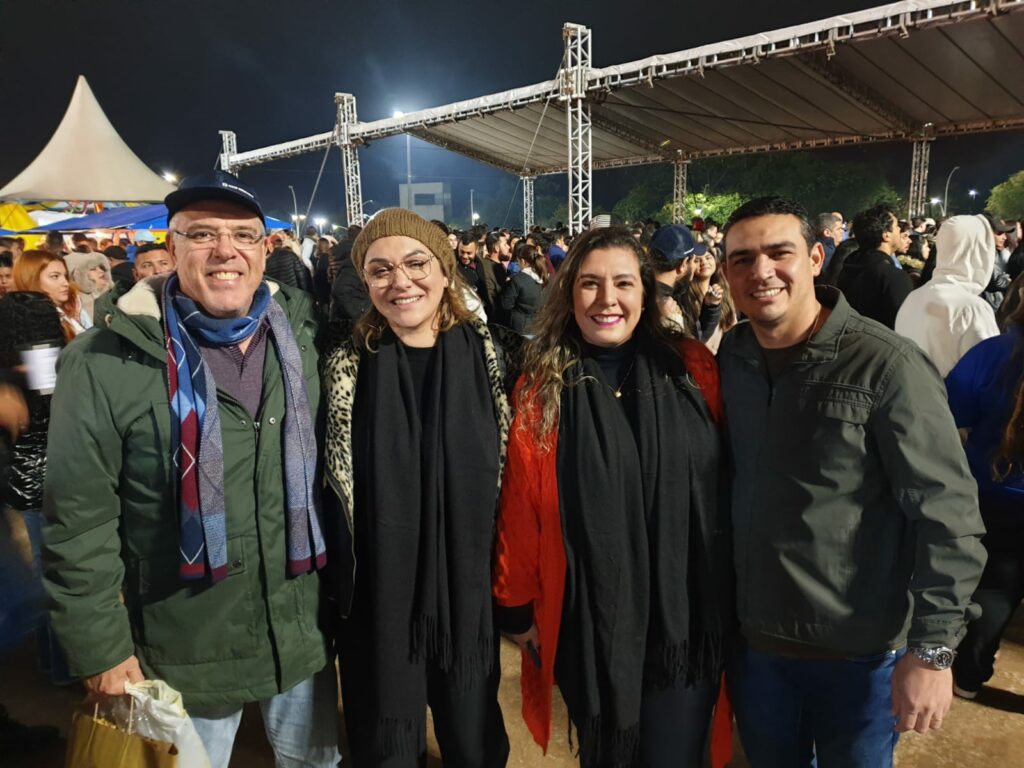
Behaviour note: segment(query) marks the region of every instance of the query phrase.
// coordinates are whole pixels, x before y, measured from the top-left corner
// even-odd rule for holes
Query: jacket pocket
[[[151,663],[190,664],[252,657],[258,653],[255,595],[259,591],[252,586],[257,574],[247,568],[254,543],[248,536],[236,536],[227,540],[228,570],[226,578],[217,584],[210,584],[208,578],[195,582],[184,581],[179,577],[176,547],[173,555],[137,559],[130,565],[128,586],[136,604],[134,612],[139,620],[136,640]]]

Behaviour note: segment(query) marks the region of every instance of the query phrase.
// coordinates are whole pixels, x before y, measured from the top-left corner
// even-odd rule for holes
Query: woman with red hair
[[[39,250],[28,250],[14,264],[13,272],[16,291],[29,291],[41,293],[47,296],[57,309],[65,339],[69,341],[92,325],[91,320],[83,310],[75,286],[69,282],[67,267],[62,259],[47,251]]]

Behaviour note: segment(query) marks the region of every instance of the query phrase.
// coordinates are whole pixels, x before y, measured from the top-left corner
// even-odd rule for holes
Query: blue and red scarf
[[[213,584],[227,576],[227,544],[224,489],[224,459],[216,385],[209,367],[205,365],[197,339],[212,345],[231,346],[250,337],[266,317],[282,373],[287,407],[282,424],[287,526],[288,572],[294,576],[325,565],[326,555],[319,517],[319,502],[315,480],[317,453],[313,421],[304,382],[301,355],[283,309],[271,298],[267,283],[260,284],[248,314],[239,318],[219,319],[204,314],[194,301],[180,292],[177,274],[164,282],[163,309],[168,368],[172,455],[178,475],[178,502],[180,518],[180,576],[186,580],[201,579],[208,571]]]

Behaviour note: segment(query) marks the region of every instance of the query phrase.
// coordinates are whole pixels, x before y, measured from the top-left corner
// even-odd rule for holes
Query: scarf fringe
[[[696,643],[687,641],[648,650],[644,673],[644,686],[660,689],[671,687],[682,679],[689,687],[704,680],[717,678],[724,665],[724,642],[722,634],[702,633]]]
[[[425,719],[382,717],[377,720],[375,732],[375,751],[378,758],[392,758],[398,756],[419,754],[419,735],[425,728]]]
[[[577,724],[577,734],[579,741],[579,755],[581,765],[600,765],[606,768],[631,768],[638,763],[639,753],[639,721],[625,729],[606,730],[603,726],[603,719],[599,716],[587,718],[582,724]]]
[[[454,650],[452,638],[449,633],[439,631],[437,617],[420,614],[412,622],[410,654],[414,662],[421,663],[429,660],[435,663],[444,671],[449,674],[453,687],[459,691],[465,691],[472,687],[474,683],[489,672],[494,663],[494,633],[487,633],[478,639],[477,647],[472,652],[456,655]]]

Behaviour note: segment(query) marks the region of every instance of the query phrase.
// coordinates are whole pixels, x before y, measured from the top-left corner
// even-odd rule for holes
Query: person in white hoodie
[[[991,226],[983,215],[962,215],[952,217],[943,223],[936,236],[936,266],[933,277],[927,284],[911,292],[898,311],[895,323],[896,332],[915,341],[929,357],[944,378],[967,351],[984,339],[1000,334],[993,309],[980,295],[988,283],[993,272],[995,257],[995,240]]]

